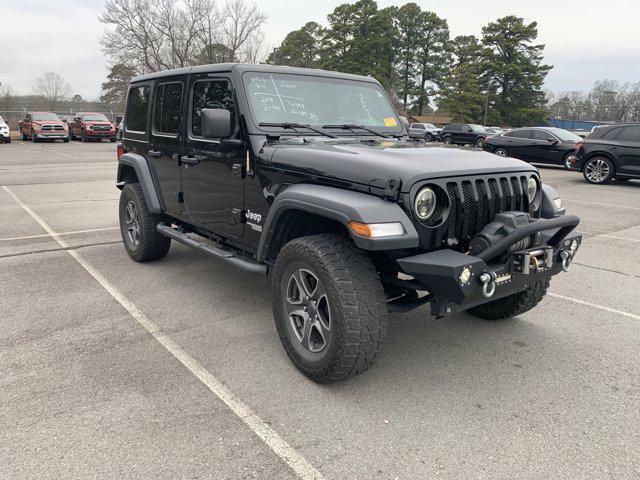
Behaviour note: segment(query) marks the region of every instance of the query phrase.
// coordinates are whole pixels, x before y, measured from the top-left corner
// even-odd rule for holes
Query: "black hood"
[[[429,179],[529,171],[537,171],[532,165],[522,161],[476,150],[464,149],[457,147],[431,146],[420,143],[401,141],[379,141],[365,142],[337,140],[338,141],[313,141],[305,143],[280,143],[265,147],[265,151],[271,148],[271,166],[292,171],[298,171],[303,174],[351,182],[378,188],[385,188],[387,182],[390,177],[398,177],[402,182],[402,191],[407,192],[415,182]]]

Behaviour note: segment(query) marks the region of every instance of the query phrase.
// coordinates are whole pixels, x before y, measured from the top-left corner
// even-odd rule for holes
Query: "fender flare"
[[[126,165],[134,170],[143,191],[147,206],[150,212],[155,213],[162,213],[162,206],[153,178],[150,168],[145,158],[139,154],[131,153],[126,153],[120,157],[118,162],[117,183],[118,187],[122,188],[125,183],[122,172],[122,167]]]
[[[282,214],[288,210],[294,209],[326,217],[339,222],[348,228],[349,222],[354,221],[367,224],[401,222],[406,233],[402,236],[379,238],[374,239],[351,235],[354,241],[358,247],[366,250],[387,250],[419,247],[419,236],[410,219],[400,206],[373,195],[338,188],[309,184],[298,184],[290,187],[279,194],[271,206],[264,225],[257,252],[257,259],[263,262]]]
[[[541,217],[548,219],[553,218],[564,215],[566,213],[566,209],[563,207],[559,209],[556,206],[554,200],[561,198],[559,194],[556,189],[547,184],[542,183],[542,187],[541,188],[542,192],[541,207]]]

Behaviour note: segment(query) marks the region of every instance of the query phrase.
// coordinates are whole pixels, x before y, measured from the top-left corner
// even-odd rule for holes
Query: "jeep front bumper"
[[[396,259],[404,273],[411,276],[426,288],[433,316],[441,317],[469,309],[475,306],[520,292],[533,283],[546,280],[562,271],[567,271],[582,241],[582,235],[570,234],[580,221],[576,216],[564,216],[555,218],[538,220],[518,229],[495,244],[475,256],[447,249]],[[522,239],[539,231],[543,241],[534,247],[512,252],[505,263],[496,262],[495,258],[503,256]]]

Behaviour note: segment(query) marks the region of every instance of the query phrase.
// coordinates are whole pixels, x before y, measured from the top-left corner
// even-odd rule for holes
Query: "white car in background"
[[[6,124],[2,117],[0,117],[0,142],[10,143],[11,141],[9,126]]]

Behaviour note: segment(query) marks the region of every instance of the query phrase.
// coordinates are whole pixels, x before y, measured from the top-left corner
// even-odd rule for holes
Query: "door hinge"
[[[244,212],[244,210],[235,208],[231,211],[233,223],[235,224],[244,223],[245,219]]]
[[[387,182],[384,193],[384,198],[391,201],[397,201],[399,197],[400,190],[402,185],[400,178],[396,177],[390,177]]]

